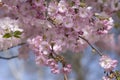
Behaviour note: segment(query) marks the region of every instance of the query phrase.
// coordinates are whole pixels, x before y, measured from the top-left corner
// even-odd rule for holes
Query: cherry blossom
[[[67,10],[67,4],[65,0],[60,0],[58,4],[58,11],[62,13],[66,12]]]
[[[64,73],[70,73],[71,71],[71,65],[69,64],[64,67],[63,68],[61,71]]]
[[[99,61],[100,66],[106,70],[107,71],[112,71],[117,65],[118,61],[116,60],[111,59],[109,56],[103,55],[100,59],[100,63]]]
[[[13,31],[13,32],[16,31],[21,31],[22,33],[23,29],[19,28],[19,21],[8,18],[10,17],[5,17],[7,18],[0,19],[0,28],[7,32],[8,30],[8,32]]]
[[[101,79],[104,80],[112,80],[112,79],[106,76],[105,76]]]

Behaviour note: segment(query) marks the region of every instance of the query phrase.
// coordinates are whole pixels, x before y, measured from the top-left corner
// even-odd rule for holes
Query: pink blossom
[[[53,16],[58,12],[57,5],[54,1],[51,1],[49,4],[48,8],[47,11],[48,9],[48,14],[51,16]]]
[[[89,9],[85,8],[79,8],[79,15],[81,18],[85,18],[90,16],[89,13]]]
[[[100,66],[106,70],[106,71],[110,71],[114,69],[117,65],[118,61],[116,60],[112,60],[109,56],[103,55],[100,59],[100,63],[99,61]]]
[[[104,80],[113,80],[109,78],[110,77],[105,76],[101,79]]]
[[[74,23],[73,24],[73,20],[71,16],[67,16],[64,18],[64,22],[63,23],[66,28],[70,28],[73,27]]]
[[[56,74],[60,73],[60,70],[59,70],[57,62],[53,59],[49,59],[46,61],[46,65],[50,67],[52,73]]]
[[[95,25],[93,27],[95,28],[92,29],[94,33],[95,32],[100,35],[103,34],[101,35],[106,34],[108,33],[111,28],[112,30],[113,25],[113,21],[112,17],[107,17],[109,16],[105,13],[95,13],[96,18],[94,22],[96,23],[92,25]]]
[[[67,10],[67,4],[65,0],[60,0],[58,4],[58,11],[62,13],[66,12]]]
[[[60,72],[60,70],[58,69],[51,69],[51,72],[55,74],[59,74]]]
[[[68,64],[64,67],[63,67],[61,71],[63,72],[61,73],[70,73],[71,71],[71,66],[72,65]]]
[[[59,14],[58,14],[54,16],[55,18],[54,17],[55,24],[59,24],[58,25],[63,23],[63,18],[65,17]]]

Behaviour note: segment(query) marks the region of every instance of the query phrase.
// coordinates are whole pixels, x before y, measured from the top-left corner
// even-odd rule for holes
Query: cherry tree
[[[114,69],[117,65],[118,61],[114,59],[112,59],[107,55],[103,53],[92,44],[94,44],[98,45],[100,47],[105,47],[108,49],[114,49],[117,53],[120,49],[120,43],[116,44],[115,45],[114,35],[115,34],[110,31],[115,27],[113,26],[120,26],[118,22],[116,25],[115,21],[114,16],[116,16],[120,19],[120,1],[118,0],[110,0],[112,1],[106,0],[1,0],[0,3],[0,50],[3,51],[19,45],[22,45],[19,50],[19,52],[24,54],[28,54],[30,50],[33,50],[36,58],[35,59],[37,65],[42,65],[50,67],[52,73],[56,74],[60,74],[60,73],[64,74],[64,80],[68,80],[67,78],[67,74],[71,73],[72,66],[68,63],[67,62],[62,54],[68,50],[72,51],[74,53],[79,54],[79,52],[83,52],[87,46],[90,46],[96,54],[97,53],[100,57],[99,62],[100,66],[104,69],[105,75],[102,79],[105,80],[112,80],[114,79],[119,80],[120,78],[120,73],[118,70],[114,70]],[[13,56],[8,58],[2,57],[0,57],[2,59],[11,59],[19,57],[20,58],[28,58],[20,53],[18,56]],[[105,46],[100,46],[101,43],[106,44]],[[61,63],[62,67],[61,67],[57,64]],[[120,36],[119,35],[118,40],[120,40]]]

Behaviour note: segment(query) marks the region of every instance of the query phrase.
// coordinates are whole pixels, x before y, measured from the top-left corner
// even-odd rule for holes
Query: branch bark
[[[0,56],[0,59],[6,60],[10,60],[16,58],[18,58],[18,56],[17,56],[5,57]]]
[[[68,80],[67,74],[64,74],[64,80]]]

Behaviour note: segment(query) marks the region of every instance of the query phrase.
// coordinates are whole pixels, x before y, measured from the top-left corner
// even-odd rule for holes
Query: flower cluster
[[[63,66],[62,72],[65,73],[70,73],[71,71],[71,65],[70,64],[66,65],[64,68]]]
[[[79,38],[78,36],[81,35],[87,39],[92,43],[96,42],[98,40],[103,36],[105,37],[104,33],[105,34],[107,34],[110,29],[111,29],[113,25],[113,21],[110,15],[109,15],[105,12],[98,12],[92,5],[88,6],[87,7],[88,2],[80,2],[80,0],[70,0],[72,1],[62,0],[58,1],[56,0],[52,0],[48,2],[45,0],[15,0],[13,4],[13,2],[8,0],[3,0],[5,1],[1,1],[4,3],[2,7],[0,8],[3,13],[2,13],[0,13],[2,17],[4,12],[5,15],[7,15],[12,18],[15,19],[21,23],[22,28],[24,31],[24,36],[26,37],[25,39],[33,38],[39,35],[43,38],[44,38],[44,41],[49,44],[53,42],[57,43],[56,48],[60,48],[58,52],[69,50],[67,49],[74,51],[72,52],[76,52],[83,51],[84,49],[87,45],[84,41]],[[31,34],[31,29],[34,32],[32,33]],[[8,9],[6,13],[5,9]]]
[[[105,55],[104,55],[100,58],[100,62],[99,63],[101,66],[103,68],[107,71],[112,71],[117,65],[118,61],[117,60],[113,60],[109,57]]]
[[[72,1],[63,0],[57,1],[53,0],[46,4],[44,0],[40,0],[37,2],[38,1],[24,2],[22,5],[24,6],[18,5],[20,6],[16,8],[16,13],[17,11],[20,16],[22,16],[24,17],[20,17],[19,20],[22,20],[23,26],[29,25],[32,31],[33,29],[34,31],[35,32],[30,35],[31,39],[28,40],[29,44],[30,44],[30,48],[34,50],[35,52],[37,65],[41,63],[45,65],[46,64],[49,62],[49,58],[51,60],[51,54],[53,50],[57,55],[60,55],[60,53],[65,51],[68,50],[75,52],[83,51],[84,49],[87,45],[87,43],[82,40],[79,36],[82,36],[89,40],[92,43],[96,42],[98,40],[103,36],[109,32],[113,25],[113,19],[106,13],[105,12],[99,13],[97,11],[95,12],[93,7],[91,6],[87,6],[87,4],[79,1],[80,0],[74,0],[76,1],[70,0]],[[50,66],[53,73],[59,73],[58,67],[55,54],[54,55],[52,53],[52,62],[51,62],[47,65]],[[65,72],[70,72],[71,67],[68,65],[64,65],[62,71],[62,72],[67,73]],[[30,12],[34,14],[32,14],[28,13]],[[25,17],[24,16],[27,16],[27,18]],[[25,31],[26,33],[28,32],[26,31]],[[27,11],[24,10],[26,9]]]
[[[48,66],[51,68],[51,72],[55,74],[57,74],[61,72],[62,73],[67,73],[71,71],[71,66],[66,64],[64,61],[64,59],[62,59],[62,57],[58,55],[58,51],[61,51],[61,47],[59,46],[55,43],[53,43],[49,44],[48,42],[44,41],[42,37],[40,36],[36,36],[38,37],[28,40],[29,43],[31,48],[35,51],[36,55],[36,64],[40,64]],[[58,62],[61,62],[63,66],[63,68],[61,69],[59,69],[58,64]]]
[[[118,61],[116,60],[111,59],[110,57],[106,55],[102,55],[101,59],[100,57],[100,62],[99,63],[102,68],[104,68],[105,71],[104,72],[105,76],[103,76],[102,80],[109,80],[118,79],[120,75],[119,76],[119,71],[113,71],[113,68],[114,70],[117,65]]]
[[[52,73],[56,74],[60,73],[60,69],[59,71],[58,66],[57,61],[56,63],[54,59],[48,59],[46,63],[47,66],[50,66],[51,70]]]
[[[0,21],[0,30],[4,30],[0,32],[2,32],[4,33],[3,34],[7,32],[13,32],[18,31],[22,32],[24,30],[20,28],[19,29],[19,25],[20,25],[18,21],[13,19],[8,18],[10,17],[4,17],[6,18],[1,18]],[[1,33],[1,34],[2,34],[2,33]]]

